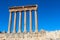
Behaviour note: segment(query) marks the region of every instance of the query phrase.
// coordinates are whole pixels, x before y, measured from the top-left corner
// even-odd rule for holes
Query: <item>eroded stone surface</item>
[[[5,33],[0,33],[0,40],[60,40],[60,31],[56,31],[58,32],[54,31],[49,32],[45,31],[47,32],[42,31],[41,32],[35,33],[9,33],[11,34]]]

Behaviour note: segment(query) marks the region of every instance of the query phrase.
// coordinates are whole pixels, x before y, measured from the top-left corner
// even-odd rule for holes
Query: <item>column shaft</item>
[[[10,33],[10,29],[12,18],[12,13],[10,12],[9,20],[8,29],[8,33]]]
[[[16,11],[14,14],[14,28],[13,33],[16,33]]]
[[[38,20],[37,15],[37,11],[35,9],[35,26],[36,30],[34,31],[38,32]]]
[[[20,11],[19,14],[19,28],[18,33],[22,32],[21,31],[21,27],[22,19],[22,15]]]
[[[30,9],[30,32],[32,32],[32,11]]]
[[[26,32],[26,11],[24,11],[24,32]]]

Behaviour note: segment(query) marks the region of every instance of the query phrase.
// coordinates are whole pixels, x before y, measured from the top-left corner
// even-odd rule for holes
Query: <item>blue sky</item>
[[[0,31],[4,31],[5,29],[6,33],[8,29],[8,25],[9,15],[9,7],[16,6],[21,6],[28,5],[32,5],[37,4],[38,6],[38,12],[37,10],[38,14],[38,30],[40,31],[42,29],[50,31],[53,30],[60,30],[60,0],[0,0]],[[34,24],[34,23],[33,22],[33,24]],[[17,23],[17,25],[18,25],[18,24]],[[22,25],[23,25],[23,24],[22,23]],[[34,29],[33,28],[33,30],[34,30]]]

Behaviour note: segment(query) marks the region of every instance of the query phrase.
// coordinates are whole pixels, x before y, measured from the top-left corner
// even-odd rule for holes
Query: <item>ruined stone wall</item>
[[[11,34],[5,33],[1,33],[0,36],[0,40],[60,40],[60,31],[53,31],[49,32],[45,31],[41,31],[37,33],[9,33]]]
[[[11,34],[4,33],[0,34],[0,40],[38,40],[40,38],[38,33],[19,33],[15,34],[13,33]]]

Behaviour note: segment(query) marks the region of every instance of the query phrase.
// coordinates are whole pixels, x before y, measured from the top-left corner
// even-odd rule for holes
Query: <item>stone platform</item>
[[[35,32],[31,33],[30,32],[26,33],[0,33],[0,40],[60,40],[60,31],[53,31],[49,32],[45,31],[39,31],[41,32],[33,33]]]
[[[40,38],[40,34],[36,33],[10,33],[12,34],[5,33],[1,33],[0,36],[0,40],[39,40]]]

